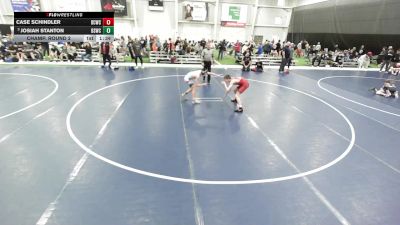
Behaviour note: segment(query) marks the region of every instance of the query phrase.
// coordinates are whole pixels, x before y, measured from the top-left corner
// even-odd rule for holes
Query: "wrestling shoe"
[[[235,112],[242,113],[243,112],[243,108],[240,107],[240,108],[235,109]]]

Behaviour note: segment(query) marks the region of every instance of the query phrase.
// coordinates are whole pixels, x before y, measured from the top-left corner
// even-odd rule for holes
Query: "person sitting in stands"
[[[61,54],[61,53],[57,45],[55,44],[50,44],[49,54],[50,60],[50,61],[57,60],[58,60]]]
[[[257,60],[255,67],[251,70],[254,72],[263,72],[263,63],[259,60]]]
[[[248,52],[246,52],[244,57],[243,58],[242,67],[243,65],[242,70],[243,71],[250,71],[251,61],[250,53]]]
[[[344,56],[343,52],[339,51],[338,51],[334,62],[332,66],[335,67],[340,67],[342,68],[343,66]]]
[[[68,60],[67,47],[67,43],[64,43],[64,44],[61,49],[61,53],[59,57],[61,60]]]
[[[18,62],[19,60],[18,56],[14,53],[6,53],[4,57],[4,62]]]
[[[83,54],[82,55],[82,61],[91,61],[92,59],[92,47],[90,43],[88,42],[84,43],[82,46],[82,48],[85,49],[85,53]]]
[[[312,64],[313,68],[315,66],[314,64],[316,60],[318,63],[317,67],[318,66],[319,67],[321,63],[322,59],[322,55],[323,53],[321,52],[317,52],[319,53],[316,53],[312,59]]]
[[[74,61],[77,55],[76,51],[76,47],[68,43],[67,44],[67,56],[69,61]]]

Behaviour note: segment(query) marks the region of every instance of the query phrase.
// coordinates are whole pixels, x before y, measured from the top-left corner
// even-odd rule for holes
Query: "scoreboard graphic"
[[[110,42],[114,40],[114,12],[14,12],[14,41],[17,42]]]

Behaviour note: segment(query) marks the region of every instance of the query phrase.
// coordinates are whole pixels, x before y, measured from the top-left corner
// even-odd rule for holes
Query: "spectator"
[[[343,52],[339,51],[336,56],[335,61],[333,65],[335,67],[343,67],[344,57],[344,56]]]
[[[242,71],[250,71],[251,61],[251,57],[249,51],[246,51],[243,58],[242,65]]]
[[[110,46],[109,42],[102,42],[100,46],[100,53],[102,54],[103,58],[103,66],[102,66],[104,69],[106,62],[107,61],[109,62],[109,66],[107,67],[111,68],[111,63],[112,65],[110,54]]]
[[[290,57],[288,59],[287,63],[288,71],[289,69],[294,57],[294,47],[295,47],[294,43],[287,42],[287,47],[288,45]]]
[[[152,43],[151,47],[151,51],[158,51],[157,41],[155,39]]]
[[[135,56],[134,57],[133,48],[133,41],[131,37],[129,36],[128,35],[128,39],[127,46],[128,50],[131,57],[132,62],[133,61]]]
[[[385,57],[386,47],[383,47],[381,51],[378,56],[377,60],[376,60],[379,65],[381,65],[383,62],[383,58]]]
[[[254,52],[255,45],[254,41],[250,41],[249,44],[249,49],[248,47],[250,55],[251,56],[252,56]]]
[[[334,47],[334,52],[337,53],[340,51],[338,44],[335,44]]]
[[[64,44],[61,48],[60,60],[68,60],[68,58],[67,45],[69,44],[65,43]]]
[[[157,35],[156,37],[157,47],[157,51],[161,51],[162,46],[161,43],[160,39]]]
[[[257,49],[257,55],[260,56],[263,54],[263,46],[261,42],[260,42]]]
[[[0,41],[0,61],[4,61],[5,59],[6,48],[4,44],[3,44],[1,40]]]
[[[242,47],[242,55],[246,55],[245,54],[249,48],[249,44],[246,42]]]
[[[322,59],[322,54],[323,56],[322,52],[316,52],[318,53],[314,53],[314,55],[312,59],[312,64],[313,68],[315,66],[314,64],[316,60],[318,63],[317,67],[318,66],[319,67],[321,63]]]
[[[74,61],[77,55],[76,51],[76,47],[68,43],[67,46],[67,56],[69,61]]]
[[[140,42],[135,38],[135,39],[132,43],[132,48],[134,56],[136,67],[138,66],[138,57],[140,60],[141,66],[143,69],[143,65],[142,50],[142,46]]]
[[[360,56],[364,54],[364,45],[361,45],[359,51],[358,50],[358,55],[360,55]]]
[[[307,41],[304,41],[304,45],[305,43],[304,49],[303,47],[301,48],[305,50],[303,51],[305,51],[303,55],[307,55],[307,56],[309,60],[309,52],[311,49],[311,47]]]
[[[385,47],[382,53],[383,53],[383,63],[382,63],[380,68],[380,72],[382,72],[383,68],[384,66],[385,68],[385,73],[388,73],[389,72],[391,59],[393,55],[393,51],[390,51],[393,49],[387,49]]]
[[[281,49],[281,44],[279,39],[278,42],[276,45],[275,49],[277,52],[279,56]]]
[[[118,42],[120,47],[119,51],[120,53],[124,53],[125,54],[127,50],[127,44],[124,37],[122,35],[120,39]]]
[[[299,42],[297,45],[296,53],[297,57],[302,57],[303,55],[302,46],[302,42]]]
[[[61,53],[59,49],[56,44],[50,44],[49,48],[50,46],[49,52],[50,52],[49,56],[51,61],[53,60],[57,60],[61,58],[59,58],[61,54]]]
[[[399,56],[400,52],[400,49],[397,49],[396,53],[392,47],[391,53],[389,54],[392,54],[391,61],[391,67],[394,67],[399,63],[400,59],[399,61],[400,54]]]
[[[224,38],[222,42],[221,41],[218,47],[219,51],[218,56],[218,60],[223,59],[224,51],[226,51],[226,42]]]
[[[368,53],[363,55],[359,57],[358,62],[358,68],[360,69],[362,68],[367,69],[369,66],[372,55],[372,52],[368,52]]]
[[[144,51],[145,53],[146,49],[147,41],[147,37],[146,35],[146,39],[142,37],[140,39],[139,44],[140,42],[140,47],[141,51]]]
[[[206,42],[204,37],[200,42],[199,45],[200,43],[200,51],[203,51],[206,47]]]
[[[187,39],[184,39],[183,43],[182,44],[182,48],[183,52],[186,52],[188,47],[188,44]]]
[[[269,55],[270,51],[270,44],[268,40],[266,40],[263,46],[263,52],[265,55]]]
[[[351,60],[355,60],[357,58],[358,54],[357,49],[356,51],[356,47],[353,47],[350,51],[350,58]]]
[[[88,42],[84,43],[82,46],[82,48],[85,49],[85,54],[82,55],[82,61],[92,61],[92,47],[90,43]]]
[[[162,46],[162,50],[167,53],[168,53],[168,42],[169,41],[165,40]]]
[[[49,55],[50,54],[49,49],[49,43],[47,42],[42,42],[44,43],[39,43],[39,46],[40,44],[43,50],[43,56],[47,55],[45,54]]]
[[[32,57],[36,59],[37,60],[43,60],[44,58],[45,53],[45,49],[41,46],[44,46],[40,44],[36,46],[35,46],[33,51],[32,53]]]
[[[259,60],[257,60],[255,67],[251,70],[254,72],[263,72],[263,63]]]
[[[179,38],[178,36],[174,44],[176,46],[179,44],[181,44],[180,36]]]
[[[307,44],[309,48],[309,46],[306,40],[302,40],[301,43],[301,48],[303,52],[303,56],[305,56],[307,54],[306,50],[306,46]]]
[[[208,40],[206,45],[209,44],[211,49],[213,50],[216,49],[216,45],[215,44],[217,43],[212,40]],[[226,48],[226,45],[225,46]]]
[[[181,43],[179,43],[175,46],[175,50],[179,55],[183,55],[183,53],[184,55],[183,50],[181,46]]]
[[[174,48],[174,44],[171,38],[169,38],[167,42],[167,53],[171,55],[172,55],[172,54]]]
[[[18,62],[20,61],[18,57],[15,53],[8,53],[8,55],[5,55],[4,58],[4,62]]]
[[[351,61],[350,58],[349,50],[344,50],[343,54],[344,56],[343,60],[344,62],[348,62]]]
[[[282,50],[281,57],[282,59],[281,64],[279,69],[279,73],[283,73],[284,72],[284,68],[287,64],[289,62],[290,56],[290,51],[289,47],[290,43],[289,41],[288,44],[287,42]]]
[[[241,44],[238,39],[236,43],[235,44],[234,49],[235,55],[235,59],[241,52]]]
[[[315,47],[315,49],[317,52],[321,51],[321,47],[322,48],[320,43],[319,41]]]

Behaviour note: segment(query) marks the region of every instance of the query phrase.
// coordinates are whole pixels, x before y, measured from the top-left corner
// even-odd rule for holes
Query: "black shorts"
[[[204,61],[204,66],[203,71],[206,71],[211,72],[211,61]]]

